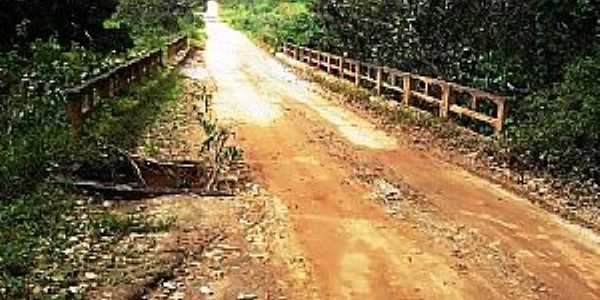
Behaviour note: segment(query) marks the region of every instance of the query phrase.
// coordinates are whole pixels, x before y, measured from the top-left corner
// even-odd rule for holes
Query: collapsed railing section
[[[77,140],[81,135],[82,128],[86,119],[91,115],[102,99],[115,97],[120,92],[134,83],[138,83],[151,74],[166,66],[163,62],[163,51],[159,49],[150,52],[141,57],[132,60],[112,70],[95,77],[67,91],[67,115],[73,135]],[[176,62],[178,55],[182,52],[187,52],[189,48],[187,36],[182,36],[167,44],[167,55],[166,60],[169,62]]]
[[[291,57],[295,60],[314,66],[331,74],[336,74],[341,78],[354,81],[355,86],[363,86],[370,83],[374,87],[378,95],[382,95],[387,92],[396,92],[402,95],[402,103],[407,106],[415,106],[415,100],[425,101],[429,106],[436,107],[440,118],[447,118],[453,114],[488,124],[493,128],[496,134],[500,133],[503,129],[507,106],[505,97],[495,95],[476,89],[462,86],[454,83],[401,71],[396,69],[367,63],[289,43],[284,43],[283,51],[286,56]],[[486,106],[485,112],[481,107],[481,103],[491,103]]]

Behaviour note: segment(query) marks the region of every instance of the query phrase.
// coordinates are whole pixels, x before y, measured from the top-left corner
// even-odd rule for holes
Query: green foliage
[[[546,87],[559,80],[564,66],[580,56],[589,54],[592,50],[598,33],[598,22],[600,11],[589,1],[565,1],[543,0],[532,1],[500,0],[472,1],[468,0],[446,1],[411,1],[351,0],[343,1],[321,0],[313,10],[328,37],[320,41],[320,47],[340,53],[348,52],[351,56],[396,66],[423,74],[429,74],[486,88],[511,91],[516,87],[520,89],[536,89]]]
[[[112,145],[122,149],[130,149],[137,146],[139,136],[150,126],[180,98],[183,92],[181,82],[177,74],[172,73],[168,74],[158,74],[140,86],[129,90],[123,95],[114,101],[106,101],[100,106],[87,124],[84,130],[85,134],[83,138],[84,144],[93,145]]]
[[[175,75],[154,77],[142,86],[126,92],[123,97],[103,102],[91,121],[86,124],[87,133],[80,143],[75,143],[70,134],[65,111],[66,102],[65,93],[67,89],[104,72],[156,45],[138,40],[138,47],[128,54],[116,53],[130,45],[108,34],[122,32],[128,28],[113,20],[105,21],[114,10],[113,1],[77,1],[20,1],[0,4],[0,35],[2,39],[0,61],[0,229],[0,298],[7,296],[11,299],[28,298],[28,284],[31,280],[44,282],[48,277],[38,278],[30,271],[41,264],[60,264],[65,240],[79,224],[65,220],[72,214],[73,204],[68,190],[44,183],[54,169],[64,167],[72,163],[94,158],[107,143],[128,149],[134,146],[141,131],[179,97],[181,91],[178,79]],[[178,28],[171,33],[145,26],[148,32],[135,38],[143,39],[152,34],[164,33],[155,40],[169,40],[181,30],[196,31],[195,36],[202,38],[202,28],[189,12],[177,13]],[[92,223],[92,229],[99,234],[118,234],[127,230],[139,230],[130,226],[130,220],[107,215]],[[59,278],[73,278],[69,270],[60,270]],[[159,230],[168,224],[164,223],[149,230]],[[130,23],[132,27],[142,28],[143,25]],[[9,22],[20,22],[15,27]],[[98,28],[111,28],[105,31]]]
[[[243,153],[240,149],[234,146],[227,146],[227,142],[233,135],[229,129],[218,125],[217,121],[210,118],[205,115],[201,115],[200,122],[206,136],[205,140],[202,143],[201,152],[209,157],[212,168],[211,174],[209,174],[209,178],[206,189],[210,191],[214,189],[217,180],[219,176],[222,176],[226,168],[233,162],[241,160]]]
[[[42,0],[30,0],[26,1],[0,1],[0,51],[18,48],[28,48],[29,43],[39,39],[47,39],[54,36],[63,46],[70,46],[73,41],[97,50],[109,51],[117,49],[122,50],[131,46],[131,41],[126,31],[113,28],[109,29],[104,27],[104,20],[108,18],[114,13],[119,2],[115,0],[76,1],[62,0],[48,1]]]
[[[36,40],[28,45],[27,49],[13,50],[0,54],[0,150],[0,198],[11,198],[30,188],[47,175],[48,169],[72,159],[74,145],[69,133],[65,110],[66,101],[65,96],[66,89],[102,73],[147,49],[143,45],[127,56],[113,52],[100,54],[75,44],[66,46],[57,39],[51,38],[47,40]],[[193,20],[190,6],[197,1],[190,1],[175,4],[171,0],[170,5],[177,6],[176,16],[168,18],[177,25],[173,30],[195,30],[195,37],[202,38],[202,27],[197,27],[198,23]],[[144,36],[156,34],[156,40],[170,40],[176,32],[166,32],[151,26],[166,27],[159,24],[134,23],[149,19],[140,17],[129,22],[128,26],[149,30]],[[150,1],[146,9],[157,9],[149,4],[164,5]],[[113,21],[108,25],[119,26]],[[90,3],[88,9],[92,10],[94,6]],[[115,105],[125,105],[127,101]],[[124,1],[124,6],[131,2]]]
[[[39,178],[43,177],[47,169],[67,158],[72,142],[68,131],[65,110],[66,101],[64,95],[66,87],[76,84],[105,70],[116,63],[116,58],[112,56],[102,56],[91,53],[80,47],[71,47],[68,51],[52,39],[47,42],[37,41],[31,44],[30,49],[32,64],[26,59],[20,56],[18,52],[12,51],[0,57],[0,69],[5,75],[0,93],[1,100],[0,105],[0,172],[0,198],[8,198],[25,190]]]
[[[45,169],[60,161],[66,163],[96,163],[103,152],[102,147],[107,144],[128,149],[137,145],[138,138],[144,129],[179,99],[183,90],[176,74],[159,75],[148,81],[142,86],[131,90],[121,97],[101,105],[86,129],[86,134],[77,146],[72,146],[70,136],[66,129],[58,128],[51,129],[63,134],[53,136],[46,130],[38,137],[33,135],[27,138],[27,143],[49,143],[38,146],[55,153],[53,157],[46,153],[8,153],[6,157],[10,166],[24,171],[23,177],[18,177],[23,186],[12,185],[4,187],[14,196],[0,203],[0,244],[0,290],[5,288],[13,298],[26,298],[26,283],[33,276],[30,272],[33,267],[40,263],[40,256],[47,263],[61,262],[61,253],[76,226],[81,224],[66,221],[65,216],[71,215],[73,204],[70,194],[63,189],[53,186],[36,184],[34,179],[47,175],[32,174],[25,171],[36,172],[38,167],[42,169],[41,173],[46,173]],[[90,220],[87,230],[93,238],[110,235],[117,236],[130,232],[157,232],[163,230],[170,224],[170,220],[157,220],[157,222],[140,224],[139,220],[133,220],[129,217],[105,213]],[[6,169],[9,175],[16,176],[14,170]],[[40,166],[34,165],[27,160],[33,160]],[[105,168],[107,173],[111,172],[111,168]],[[47,280],[42,277],[34,280]],[[33,140],[37,137],[39,142]],[[36,149],[25,149],[31,151]]]
[[[583,57],[567,67],[564,77],[561,83],[552,88],[538,92],[526,98],[520,111],[516,111],[519,121],[512,130],[510,135],[510,145],[515,153],[520,155],[519,159],[527,163],[558,173],[566,172],[600,180],[600,122],[597,117],[600,113],[600,51],[596,51],[595,55]]]
[[[279,48],[284,41],[289,41],[302,44],[308,44],[320,38],[320,30],[309,8],[311,1],[288,1],[266,0],[258,0],[249,2],[237,0],[224,1],[224,10],[222,14],[223,18],[235,28],[248,33],[254,38],[274,48]]]
[[[112,26],[120,28],[127,28],[131,33],[137,46],[145,49],[158,48],[162,46],[176,35],[183,31],[190,33],[199,27],[202,27],[202,20],[198,19],[193,16],[194,8],[198,7],[204,1],[194,0],[122,0],[112,21]]]
[[[0,212],[0,228],[11,230],[0,230],[0,289],[5,289],[15,297],[22,297],[26,291],[24,277],[31,269],[40,256],[50,260],[59,256],[70,230],[64,216],[69,214],[73,207],[73,202],[69,195],[60,189],[41,185],[39,188],[24,196],[15,199],[9,203],[4,203]]]

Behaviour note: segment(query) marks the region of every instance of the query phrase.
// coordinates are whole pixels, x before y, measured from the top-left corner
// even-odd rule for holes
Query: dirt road
[[[327,299],[600,299],[600,239],[592,233],[563,223],[519,197],[452,165],[442,162],[425,152],[417,152],[403,145],[359,116],[311,92],[308,83],[298,79],[271,56],[256,47],[241,34],[218,22],[208,23],[207,66],[219,89],[213,103],[217,117],[235,128],[237,142],[244,148],[246,157],[257,175],[260,183],[288,206],[292,225],[310,266],[319,297]],[[398,195],[396,212],[378,196],[383,189]]]

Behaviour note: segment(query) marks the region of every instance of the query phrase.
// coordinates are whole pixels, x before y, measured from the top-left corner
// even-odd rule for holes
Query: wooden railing
[[[187,49],[188,49],[189,45],[188,37],[184,35],[175,39],[167,45],[167,57],[168,61],[173,61],[177,56],[180,53]]]
[[[93,112],[99,103],[101,99],[112,98],[120,92],[134,83],[139,82],[152,73],[165,66],[163,62],[163,51],[159,49],[150,52],[143,56],[132,60],[112,70],[91,79],[67,91],[67,114],[73,134],[76,139],[80,137],[83,125],[85,121]],[[167,61],[173,62],[179,53],[188,49],[188,40],[186,36],[182,36],[167,44]]]
[[[438,108],[439,117],[446,119],[454,114],[489,124],[498,135],[503,129],[507,106],[505,97],[495,95],[476,89],[441,80],[400,71],[396,69],[367,63],[289,43],[285,43],[283,47],[284,54],[298,61],[306,63],[330,74],[337,74],[340,78],[352,80],[356,86],[363,86],[369,84],[374,87],[377,94],[381,95],[388,92],[396,92],[402,95],[402,104],[409,106],[415,104],[415,99],[426,102],[432,106]],[[487,111],[491,111],[491,115],[485,112],[480,108],[483,102],[491,103],[491,110],[489,104]]]

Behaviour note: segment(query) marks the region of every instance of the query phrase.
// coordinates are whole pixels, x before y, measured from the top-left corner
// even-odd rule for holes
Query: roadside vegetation
[[[86,157],[92,157],[109,145],[128,150],[135,146],[140,130],[168,108],[181,94],[180,80],[174,75],[154,74],[152,79],[110,101],[104,102],[92,119],[88,122],[85,136],[78,142],[71,137],[65,111],[66,101],[66,90],[150,50],[164,46],[166,42],[183,33],[188,33],[199,47],[204,41],[203,24],[192,13],[202,10],[202,1],[191,0],[185,1],[116,0],[112,1],[89,1],[74,4],[70,1],[47,1],[7,2],[0,4],[0,144],[0,298],[14,299],[32,297],[30,287],[41,281],[48,280],[31,273],[39,262],[36,257],[47,255],[46,264],[60,264],[61,255],[54,256],[43,251],[53,251],[68,239],[68,233],[81,224],[67,220],[75,206],[69,185],[57,185],[50,180],[54,170],[64,168]],[[120,225],[120,219],[102,215],[97,224]]]
[[[322,36],[315,16],[311,11],[310,1],[303,0],[297,1],[285,1],[271,0],[249,1],[227,0],[222,2],[223,8],[221,14],[222,18],[236,29],[246,32],[250,37],[274,50],[279,48],[283,42],[291,40],[301,44],[309,44],[314,42],[320,40]]]
[[[515,1],[455,1],[451,3],[431,1],[419,1],[406,4],[402,1],[357,1],[300,0],[296,1],[256,0],[252,1],[226,0],[223,18],[237,29],[247,32],[251,37],[276,49],[285,41],[291,42],[417,73],[446,79],[508,96],[510,110],[507,129],[498,141],[495,156],[521,171],[549,174],[558,179],[594,186],[600,181],[600,141],[598,115],[600,108],[600,54],[599,33],[600,11],[589,1],[573,1],[561,2],[540,0],[531,2]]]

